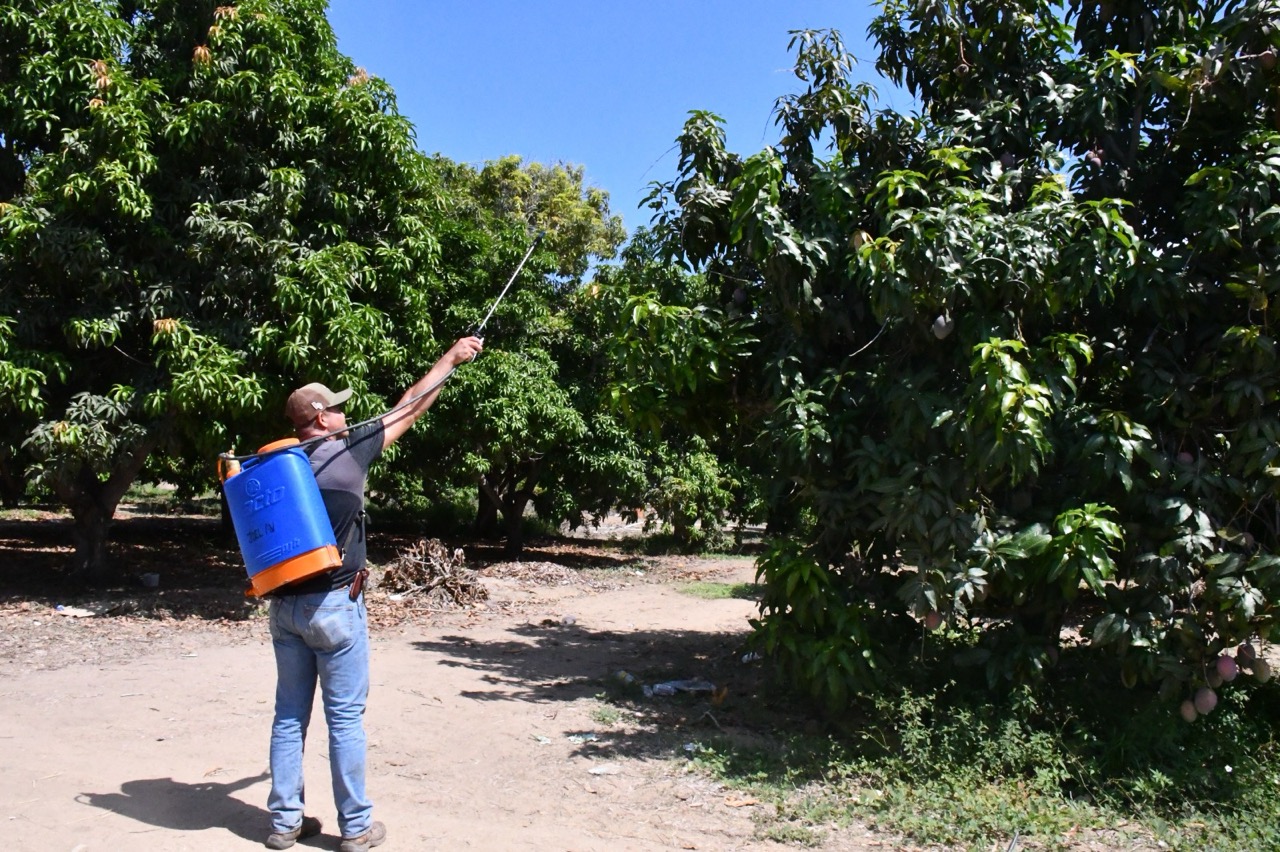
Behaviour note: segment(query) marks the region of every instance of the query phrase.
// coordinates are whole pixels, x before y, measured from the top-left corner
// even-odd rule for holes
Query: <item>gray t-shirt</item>
[[[343,563],[341,567],[279,589],[277,594],[300,594],[326,591],[348,587],[358,572],[365,567],[367,557],[363,512],[367,474],[372,463],[383,452],[384,424],[379,420],[355,427],[344,438],[322,441],[308,447],[311,467],[314,474],[340,550],[343,554]]]

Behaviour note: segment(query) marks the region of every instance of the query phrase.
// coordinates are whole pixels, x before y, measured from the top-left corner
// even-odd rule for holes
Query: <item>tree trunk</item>
[[[122,453],[117,458],[117,465],[106,480],[101,480],[89,467],[83,467],[75,474],[57,483],[54,489],[57,496],[71,510],[74,522],[72,537],[76,549],[70,564],[72,571],[90,580],[100,580],[110,572],[109,531],[118,503],[140,472],[154,444],[154,439],[148,439],[130,453]]]
[[[0,504],[11,507],[16,506],[25,493],[26,487],[26,481],[20,476],[11,454],[4,450],[0,449]]]
[[[75,551],[71,559],[70,568],[73,572],[95,580],[105,577],[112,569],[108,544],[110,527],[114,513],[114,505],[109,508],[100,505],[91,496],[70,505],[74,521],[72,535]]]
[[[500,531],[506,535],[505,555],[512,559],[518,558],[523,548],[523,514],[533,497],[533,488],[541,468],[540,458],[512,465],[503,476],[496,478],[486,475],[482,476],[479,485],[479,506],[474,529],[478,535],[496,537]],[[521,468],[526,472],[521,477]]]
[[[482,476],[478,485],[478,494],[477,513],[473,526],[473,532],[476,536],[487,539],[497,538],[499,530],[498,517],[500,498],[486,476]]]
[[[542,465],[541,456],[527,461],[517,467],[510,478],[512,487],[505,501],[503,510],[506,533],[506,553],[509,559],[518,559],[523,549],[523,521],[525,510],[533,498],[535,485],[539,477]],[[520,468],[524,467],[524,474],[522,478]]]
[[[673,536],[678,545],[683,549],[689,549],[692,544],[692,526],[686,517],[682,512],[677,512],[672,519],[672,530]]]
[[[503,513],[503,517],[506,536],[505,554],[508,559],[516,560],[520,557],[523,547],[523,518],[524,510],[528,503],[527,492],[522,490],[513,494],[506,502]]]

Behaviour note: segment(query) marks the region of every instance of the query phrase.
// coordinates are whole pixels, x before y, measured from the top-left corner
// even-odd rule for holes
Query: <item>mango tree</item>
[[[518,555],[523,545],[523,520],[530,506],[548,523],[581,523],[586,515],[604,513],[620,495],[637,489],[638,463],[633,442],[603,404],[598,370],[600,341],[590,336],[583,312],[589,264],[612,257],[626,236],[603,191],[585,185],[580,166],[528,164],[512,156],[476,169],[454,163],[441,167],[442,185],[450,202],[440,231],[441,271],[435,315],[460,334],[485,321],[486,350],[477,361],[458,371],[424,427],[407,438],[394,475],[402,494],[417,488],[433,503],[465,489],[476,496],[474,531],[484,536],[505,537],[509,554]],[[510,278],[538,231],[546,235],[515,280]],[[512,285],[500,303],[493,304],[508,282]]]
[[[1175,697],[1219,682],[1218,657],[1273,631],[1280,592],[1277,389],[1280,370],[1271,324],[1280,283],[1280,104],[1276,100],[1280,8],[1269,2],[1189,3],[889,2],[870,30],[880,49],[878,69],[920,103],[916,117],[873,108],[874,91],[853,79],[853,61],[834,32],[795,33],[800,91],[777,102],[781,142],[744,159],[727,151],[718,118],[697,113],[684,128],[679,177],[662,187],[660,222],[695,268],[743,287],[751,301],[772,411],[763,441],[777,465],[773,513],[794,523],[760,566],[767,589],[756,638],[800,686],[834,707],[879,684],[910,633],[951,620],[981,637],[960,662],[982,664],[990,681],[1037,680],[1056,663],[1065,619],[1081,621],[1086,640],[1126,683],[1153,682]]]
[[[146,466],[189,487],[208,487],[217,450],[250,449],[285,428],[279,414],[289,388],[313,379],[367,390],[373,380],[402,380],[422,365],[406,357],[431,345],[426,276],[439,256],[431,222],[438,208],[434,166],[415,150],[410,124],[397,113],[391,88],[339,55],[322,0],[253,0],[221,6],[204,2],[7,1],[0,4],[0,273],[0,398],[11,415],[0,428],[0,463],[57,496],[75,516],[76,568],[99,573],[106,565],[107,527],[122,494]]]
[[[631,431],[643,453],[646,484],[631,512],[645,511],[646,528],[662,525],[682,548],[695,549],[722,543],[727,525],[761,520],[761,466],[767,461],[755,454],[755,438],[765,397],[760,392],[759,375],[751,360],[750,309],[740,288],[688,271],[671,259],[671,248],[646,229],[639,229],[624,252],[621,263],[602,270],[588,293],[596,330],[589,336],[601,342],[599,371],[606,381],[605,399],[614,415]]]

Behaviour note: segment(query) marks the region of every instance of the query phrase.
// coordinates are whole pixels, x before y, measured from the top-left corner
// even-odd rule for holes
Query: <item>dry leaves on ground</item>
[[[466,567],[465,556],[461,548],[451,551],[437,539],[422,539],[403,551],[387,566],[378,583],[379,588],[386,592],[391,600],[408,600],[416,607],[432,611],[445,611],[477,605],[488,597],[488,592],[481,583],[477,572]]]

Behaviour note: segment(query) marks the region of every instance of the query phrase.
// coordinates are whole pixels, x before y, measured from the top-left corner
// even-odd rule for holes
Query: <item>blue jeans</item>
[[[351,601],[345,588],[336,591],[274,597],[270,603],[270,626],[277,667],[277,687],[270,750],[272,783],[268,801],[273,831],[288,832],[300,826],[304,813],[303,749],[318,679],[329,736],[331,780],[341,836],[359,836],[371,828],[373,810],[365,791],[366,745],[363,718],[369,686],[369,645],[364,597]]]

